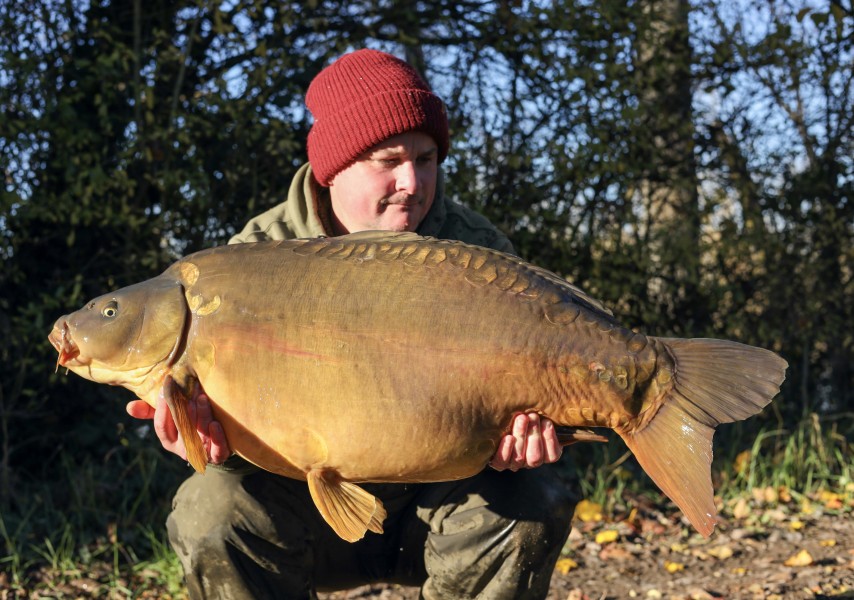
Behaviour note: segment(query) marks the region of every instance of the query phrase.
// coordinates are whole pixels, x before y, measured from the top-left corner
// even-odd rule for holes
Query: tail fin
[[[648,426],[634,432],[619,433],[643,468],[664,493],[674,501],[701,534],[708,537],[714,529],[716,511],[711,480],[712,442],[715,427],[721,423],[737,421],[756,414],[774,398],[785,378],[786,361],[770,351],[725,340],[655,338],[667,348],[675,363],[674,385]]]

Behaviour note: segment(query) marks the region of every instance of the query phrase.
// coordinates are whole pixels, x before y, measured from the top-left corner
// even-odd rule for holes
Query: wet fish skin
[[[153,406],[163,386],[183,437],[190,442],[193,465],[203,471],[205,456],[186,414],[186,396],[198,382],[203,386],[234,450],[267,470],[307,481],[320,510],[342,538],[359,539],[367,529],[381,531],[382,505],[355,484],[364,481],[438,481],[472,476],[484,467],[516,413],[535,411],[564,426],[614,428],[647,471],[705,536],[712,532],[715,512],[710,474],[713,427],[755,414],[775,396],[784,377],[786,362],[769,351],[720,340],[676,340],[645,336],[624,328],[603,305],[555,274],[500,252],[407,234],[368,232],[335,238],[235,245],[198,252],[176,263],[158,277],[102,297],[77,312],[59,319],[50,337],[64,366],[95,381],[125,386]]]

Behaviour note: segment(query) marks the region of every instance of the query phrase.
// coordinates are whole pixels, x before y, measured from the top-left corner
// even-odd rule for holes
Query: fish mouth
[[[50,342],[59,353],[56,365],[56,371],[61,366],[66,367],[69,362],[79,356],[80,352],[79,348],[71,337],[67,321],[63,319],[60,326],[59,321],[54,327],[48,338]]]

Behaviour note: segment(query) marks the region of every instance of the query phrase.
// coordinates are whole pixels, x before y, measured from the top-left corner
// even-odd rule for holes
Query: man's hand
[[[202,391],[198,391],[188,403],[189,418],[196,423],[196,429],[204,447],[210,463],[215,464],[222,464],[231,454],[224,432],[220,423],[213,419],[209,399]],[[186,449],[183,441],[180,437],[169,408],[161,391],[155,409],[142,400],[135,400],[128,403],[126,410],[131,416],[141,419],[153,419],[154,430],[164,448],[187,461]]]
[[[515,471],[521,468],[530,468],[537,467],[543,464],[556,462],[562,454],[562,447],[558,440],[553,422],[545,418],[541,418],[537,413],[517,414],[513,421],[511,433],[506,435],[500,440],[497,452],[489,464],[498,471],[508,469]]]

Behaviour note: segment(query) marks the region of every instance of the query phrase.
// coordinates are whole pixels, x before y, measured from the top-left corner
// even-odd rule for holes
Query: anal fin
[[[363,538],[367,530],[377,533],[383,533],[382,523],[387,515],[381,501],[357,485],[343,480],[334,470],[311,470],[306,475],[311,496],[324,519],[341,538],[349,542],[355,542]]]
[[[170,410],[179,434],[184,442],[188,460],[195,470],[200,473],[204,473],[207,465],[207,454],[197,433],[195,424],[189,414],[188,403],[188,397],[182,389],[174,380],[171,375],[167,375],[164,380],[164,388],[163,393]]]
[[[658,486],[684,513],[695,528],[705,537],[711,536],[716,520],[716,511],[711,476],[712,446],[713,428],[698,422],[674,404],[665,404],[646,428],[634,433],[618,432],[645,471]]]

